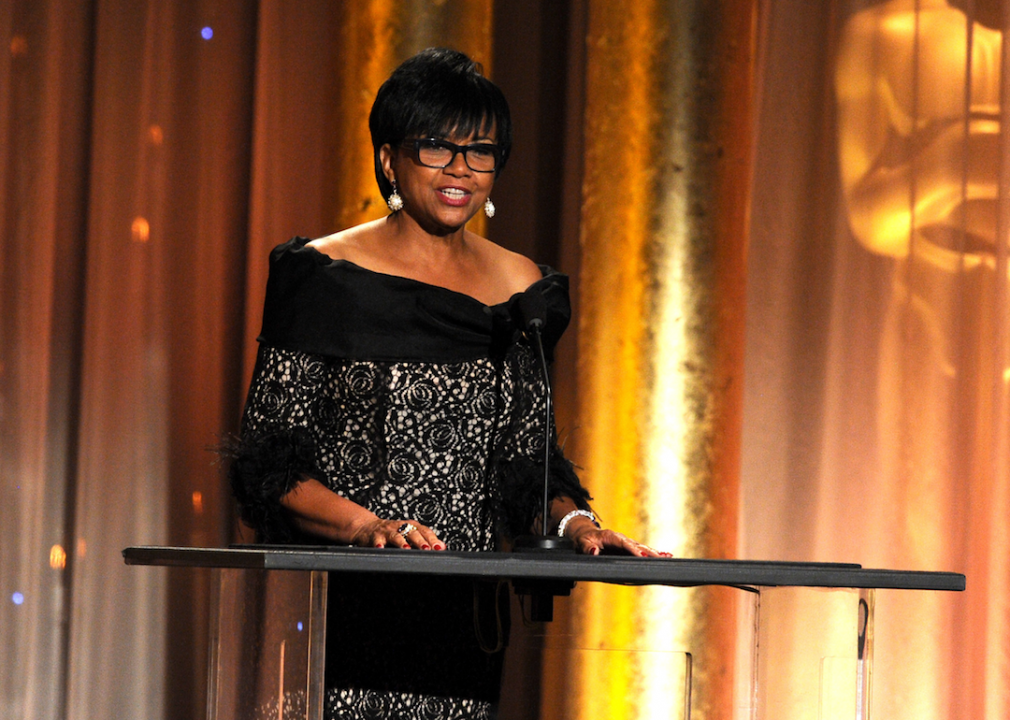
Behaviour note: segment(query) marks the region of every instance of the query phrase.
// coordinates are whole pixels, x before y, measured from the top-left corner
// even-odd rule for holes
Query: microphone
[[[533,291],[520,294],[514,306],[513,316],[517,323],[524,328],[527,337],[532,337],[540,363],[545,390],[545,408],[543,425],[544,445],[544,467],[542,521],[542,531],[540,535],[529,535],[518,537],[513,545],[517,551],[541,551],[574,550],[574,545],[568,538],[548,535],[548,523],[552,404],[552,391],[549,375],[549,370],[543,345],[542,330],[546,324],[547,312],[546,300],[541,293]]]
[[[518,296],[516,306],[517,321],[528,333],[532,331],[539,333],[546,323],[547,310],[546,301],[541,293],[533,292],[524,292]]]

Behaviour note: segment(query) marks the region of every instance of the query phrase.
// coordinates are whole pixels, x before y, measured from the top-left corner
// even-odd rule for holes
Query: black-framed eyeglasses
[[[475,143],[462,146],[443,140],[434,138],[422,138],[402,141],[403,146],[412,148],[418,162],[427,167],[441,169],[451,165],[458,154],[462,153],[466,164],[472,171],[485,173],[494,172],[500,163],[501,151],[497,145],[489,143]]]

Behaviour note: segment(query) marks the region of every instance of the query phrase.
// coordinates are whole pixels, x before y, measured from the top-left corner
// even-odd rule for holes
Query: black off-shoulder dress
[[[258,358],[245,409],[241,438],[231,468],[232,487],[244,518],[263,542],[319,543],[318,539],[300,537],[281,510],[279,498],[307,476],[385,518],[414,518],[431,527],[452,551],[493,551],[502,537],[528,532],[542,502],[544,389],[535,354],[514,319],[520,297],[489,307],[469,296],[409,279],[376,273],[346,261],[334,261],[295,238],[272,251]],[[409,580],[362,575],[337,577],[330,585],[326,671],[326,718],[449,718],[492,718],[498,697],[508,606],[498,589],[468,580]],[[543,338],[549,354],[570,320],[567,277],[544,268],[544,276],[525,292],[541,294],[548,312]],[[560,449],[552,426],[551,494],[568,496],[585,508],[588,496]]]

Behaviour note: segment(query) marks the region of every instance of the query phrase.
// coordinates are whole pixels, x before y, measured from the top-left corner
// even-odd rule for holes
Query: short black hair
[[[429,48],[404,61],[380,87],[370,113],[369,124],[374,152],[375,172],[380,191],[386,200],[392,194],[393,188],[382,172],[379,150],[385,143],[395,147],[408,137],[446,137],[452,133],[464,136],[494,130],[496,144],[501,148],[501,159],[496,169],[496,178],[504,167],[511,149],[512,129],[508,104],[501,90],[482,74],[480,65],[461,52],[446,48]]]

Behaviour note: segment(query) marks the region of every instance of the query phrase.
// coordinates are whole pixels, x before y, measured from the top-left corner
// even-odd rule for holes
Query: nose
[[[451,161],[444,169],[451,174],[456,175],[464,175],[469,174],[470,169],[466,162],[464,150],[461,149],[456,151]]]

